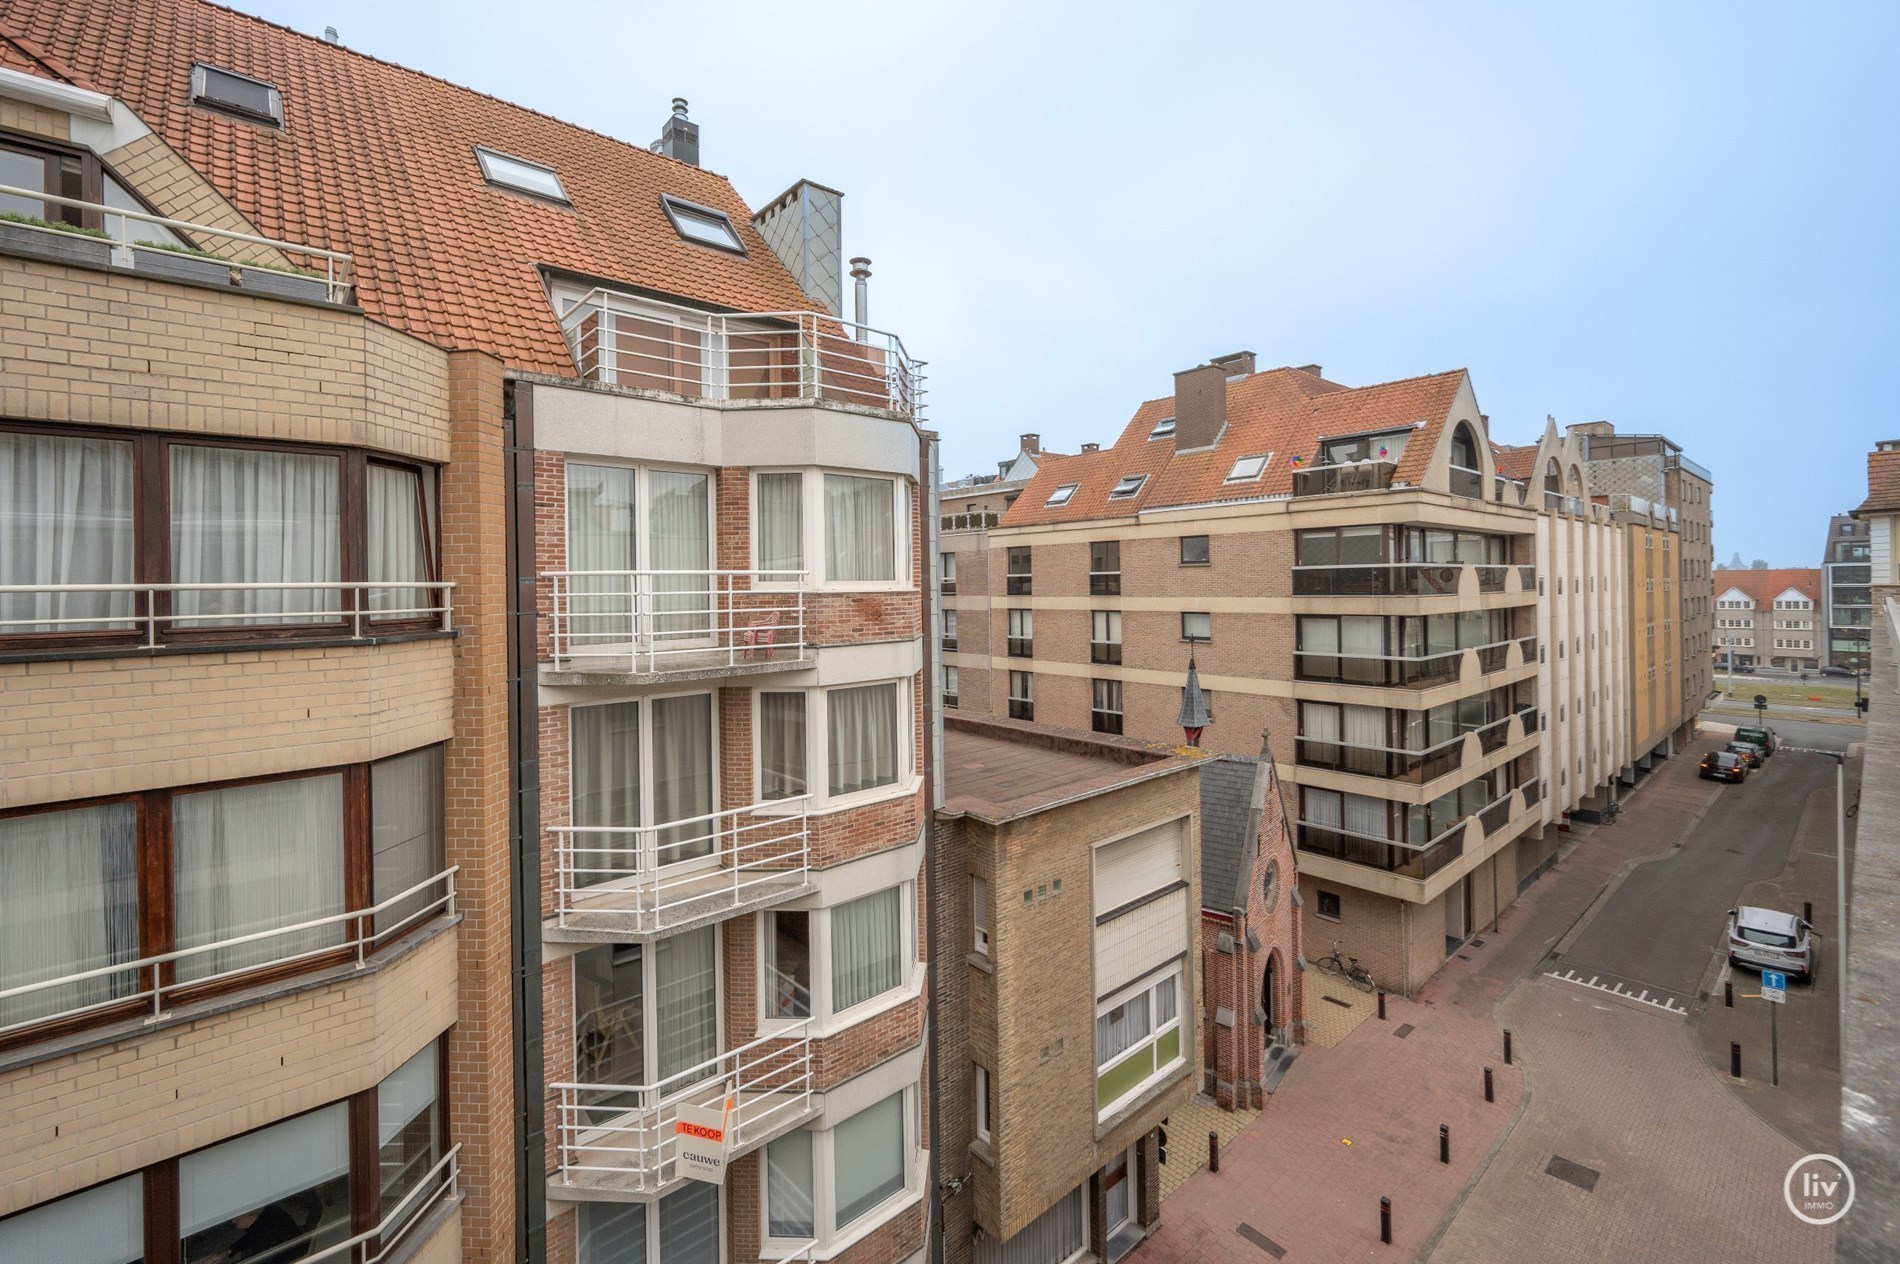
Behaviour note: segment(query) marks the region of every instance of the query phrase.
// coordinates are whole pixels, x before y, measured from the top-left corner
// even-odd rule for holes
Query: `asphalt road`
[[[1603,985],[1622,983],[1627,991],[1648,990],[1652,999],[1670,999],[1685,1008],[1693,1000],[1721,944],[1725,915],[1748,884],[1780,873],[1786,865],[1804,805],[1814,790],[1832,793],[1836,762],[1827,756],[1789,750],[1772,757],[1742,785],[1718,784],[1716,797],[1684,843],[1668,857],[1639,866],[1619,886],[1554,965],[1574,970],[1582,977],[1599,977]],[[1796,746],[1842,745],[1854,734],[1829,725],[1775,724],[1784,742]],[[1699,758],[1704,742],[1683,758]],[[1641,812],[1640,799],[1628,811]]]
[[[1862,741],[1865,737],[1865,726],[1819,723],[1799,720],[1770,713],[1767,724],[1776,731],[1781,741],[1790,746],[1837,752],[1844,752],[1850,743]],[[1752,714],[1735,715],[1708,709],[1701,714],[1704,721],[1742,727],[1752,727],[1756,724]]]

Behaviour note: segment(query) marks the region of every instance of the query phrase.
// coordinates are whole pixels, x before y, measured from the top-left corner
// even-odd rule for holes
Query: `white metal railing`
[[[406,1242],[409,1231],[422,1220],[425,1211],[453,1192],[459,1179],[458,1157],[461,1146],[458,1142],[433,1165],[424,1177],[383,1219],[375,1228],[301,1258],[302,1264],[380,1264]]]
[[[780,648],[799,659],[806,639],[806,571],[645,570],[549,572],[553,667],[562,670],[583,661],[587,667],[642,673],[727,667],[773,659]]]
[[[452,581],[320,581],[0,585],[0,637],[36,634],[83,635],[138,633],[143,644],[154,648],[168,643],[167,635],[182,632],[227,631],[248,628],[309,628],[330,625],[360,639],[374,632],[376,623],[430,618],[444,631],[452,629]],[[309,594],[305,609],[250,609],[249,593],[290,594]],[[181,594],[199,594],[213,598],[184,604],[175,600]],[[395,593],[399,602],[376,604],[376,593]],[[115,595],[124,596],[123,609],[113,609]],[[318,594],[334,594],[334,604],[321,600]],[[66,612],[67,607],[93,610],[84,614]],[[181,603],[192,607],[181,613],[175,608]],[[105,600],[84,601],[88,593]],[[419,595],[427,604],[413,604]]]
[[[677,1160],[675,1126],[678,1106],[716,1107],[728,1102],[728,1153],[734,1156],[804,1120],[814,1109],[809,1020],[801,1020],[650,1085],[551,1084],[556,1100],[559,1169],[551,1182],[580,1187],[603,1186],[626,1192],[651,1194],[675,1179]]]
[[[795,877],[802,881],[809,875],[808,795],[801,795],[651,826],[551,826],[556,860],[555,890],[557,923],[564,928],[575,914],[610,915],[616,927],[639,932],[657,930],[665,915],[689,904],[717,903],[734,906],[763,887]]]
[[[0,194],[93,213],[101,217],[116,266],[138,269],[137,248],[141,246],[164,252],[164,244],[140,240],[133,235],[132,224],[150,224],[190,237],[207,236],[248,246],[269,248],[312,261],[311,279],[323,281],[328,302],[344,303],[350,298],[352,259],[349,254],[227,229],[51,194],[38,189],[0,185]],[[215,262],[253,271],[282,273],[282,268],[254,262],[216,257]],[[70,237],[75,235],[69,231],[6,220],[14,227]]]
[[[799,1245],[792,1247],[773,1257],[774,1264],[793,1264],[798,1261],[811,1261],[818,1244],[815,1239]]]
[[[816,311],[713,313],[596,288],[574,305],[562,319],[563,330],[581,377],[590,380],[717,401],[800,400],[842,403],[918,417],[922,410],[922,362],[910,358],[898,336]]]
[[[375,905],[73,973],[0,990],[0,1014],[8,1010],[8,1002],[65,987],[71,988],[98,981],[98,997],[0,1025],[0,1035],[84,1012],[149,1001],[152,1020],[164,1015],[166,1003],[179,993],[234,979],[257,971],[353,953],[358,969],[385,943],[439,912],[452,917],[456,910],[455,876],[460,866],[452,866]],[[312,947],[300,947],[295,940],[288,951],[245,960],[241,965],[219,968],[215,954],[292,937],[324,940]],[[176,963],[208,960],[215,968],[178,981]],[[377,925],[380,916],[402,910],[420,899],[420,904],[387,925]]]

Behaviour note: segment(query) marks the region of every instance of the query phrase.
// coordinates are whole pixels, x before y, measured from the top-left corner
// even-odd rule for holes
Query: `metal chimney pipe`
[[[688,103],[686,98],[674,97],[671,102],[672,114],[676,117],[685,118],[688,114]]]
[[[324,41],[332,44],[340,44],[340,36],[337,28],[333,26],[325,26],[323,33],[323,37]]]
[[[857,341],[868,342],[868,280],[871,276],[870,261],[867,257],[853,257],[850,261],[850,274],[855,282],[854,320],[857,326]]]

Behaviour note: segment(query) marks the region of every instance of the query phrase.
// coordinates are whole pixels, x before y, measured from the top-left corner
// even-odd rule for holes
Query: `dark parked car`
[[[1856,674],[1855,669],[1839,666],[1828,666],[1820,668],[1820,675],[1830,677],[1836,677],[1853,678]]]
[[[1741,664],[1737,664],[1732,669],[1735,674],[1757,674],[1757,668],[1753,665]]]
[[[1724,749],[1727,753],[1734,754],[1742,758],[1750,770],[1760,768],[1766,756],[1762,747],[1752,743],[1735,741],[1726,745]]]
[[[1699,775],[1704,778],[1739,783],[1745,780],[1748,770],[1748,764],[1741,756],[1724,751],[1707,753],[1700,762]]]

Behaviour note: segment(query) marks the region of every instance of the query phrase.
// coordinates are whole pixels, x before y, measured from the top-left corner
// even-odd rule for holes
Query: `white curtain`
[[[1149,1019],[1150,1009],[1148,992],[1143,991],[1097,1016],[1096,1053],[1098,1069],[1147,1038],[1151,1030]]]
[[[807,1131],[795,1131],[768,1143],[766,1158],[768,1235],[776,1238],[807,1239],[815,1235],[813,1180],[813,1134]]]
[[[710,524],[709,479],[703,474],[656,470],[648,472],[649,518],[648,554],[650,567],[657,572],[698,572],[655,576],[653,580],[653,630],[657,648],[710,637],[714,628],[716,595],[710,574]]]
[[[1302,702],[1300,706],[1300,728],[1302,736],[1319,740],[1327,744],[1321,747],[1318,754],[1323,759],[1331,757],[1335,749],[1330,743],[1338,741],[1341,733],[1340,706],[1333,704]]]
[[[135,1174],[0,1221],[0,1260],[21,1262],[58,1261],[62,1264],[136,1264],[144,1258],[144,1225],[141,1176]]]
[[[170,449],[170,525],[173,583],[214,585],[173,594],[173,610],[181,626],[220,627],[314,623],[335,617],[341,606],[339,589],[271,590],[218,589],[217,583],[335,582],[339,580],[339,461],[336,457],[174,444]]]
[[[130,583],[133,579],[132,444],[120,441],[68,438],[0,432],[0,585]],[[131,592],[0,594],[0,634],[58,631],[80,633],[126,628],[134,606]],[[98,623],[70,624],[61,621],[101,619]]]
[[[1301,820],[1321,828],[1336,829],[1341,825],[1343,817],[1340,792],[1310,787],[1303,787]]]
[[[658,824],[705,816],[713,812],[712,698],[709,693],[655,699],[649,703],[652,719],[651,761],[653,784],[653,820]],[[658,864],[666,865],[708,856],[713,852],[715,821],[701,820],[657,830]]]
[[[720,1242],[720,1186],[698,1181],[690,1181],[659,1202],[659,1257],[663,1264],[718,1264]]]
[[[1384,655],[1384,618],[1375,616],[1345,616],[1340,619],[1340,640],[1342,652],[1351,656],[1377,657]]]
[[[832,1013],[838,1013],[901,985],[905,954],[903,941],[902,888],[891,888],[836,906],[831,912],[832,988]]]
[[[1303,617],[1298,622],[1299,650],[1319,655],[1331,655],[1339,650],[1340,641],[1339,624],[1336,619]],[[1309,670],[1324,666],[1324,662],[1308,664]]]
[[[899,774],[898,761],[899,686],[896,682],[857,687],[828,690],[828,792],[834,796],[896,783]]]
[[[662,1083],[714,1057],[718,1051],[718,1001],[716,927],[709,926],[659,939],[655,947],[657,1004],[653,1018],[658,1050],[658,1076]]]
[[[900,1091],[837,1125],[833,1139],[836,1229],[841,1230],[905,1187],[905,1163],[904,1094]]]
[[[367,466],[368,536],[368,579],[373,582],[424,581],[429,580],[429,541],[425,524],[420,475],[416,470],[373,463]],[[421,588],[371,588],[369,595],[369,610],[389,613],[394,617],[418,617],[417,612],[431,604],[432,591]]]
[[[825,475],[826,578],[831,581],[890,581],[896,578],[895,534],[895,483],[889,479],[829,474]]]
[[[635,518],[637,472],[631,468],[572,464],[567,465],[566,564],[570,571],[612,573],[577,576],[570,580],[571,637],[577,646],[630,643],[634,639],[632,577],[636,563]]]
[[[176,947],[183,949],[344,912],[343,789],[340,773],[177,795],[172,802],[176,892]],[[248,967],[342,942],[343,925],[334,925],[269,937],[179,959],[175,970],[181,982]]]
[[[123,802],[0,819],[0,991],[139,958],[135,804]],[[138,979],[132,973],[99,977],[38,991],[0,1002],[0,1028],[102,1003],[137,989]]]
[[[341,1102],[182,1157],[178,1164],[180,1230],[187,1237],[227,1221],[241,1213],[284,1202],[287,1210],[299,1210],[295,1197],[349,1173],[348,1107]],[[347,1187],[342,1189],[343,1207],[326,1209],[326,1221],[339,1209],[347,1216]]]
[[[760,693],[758,724],[761,757],[760,786],[763,799],[774,800],[806,794],[807,783],[806,695],[798,692]]]
[[[1347,793],[1344,797],[1344,825],[1346,830],[1355,834],[1378,838],[1388,837],[1387,812],[1387,800]]]
[[[764,473],[757,477],[758,565],[761,570],[798,572],[804,570],[802,493],[804,476],[799,473]],[[788,575],[770,576],[770,582],[783,582],[794,578]]]
[[[573,707],[570,711],[570,785],[572,822],[575,826],[611,828],[614,832],[585,832],[572,835],[574,883],[580,887],[627,877],[642,871],[637,827],[643,823],[640,788],[641,738],[639,703],[630,701],[596,706]]]
[[[1178,1013],[1177,986],[1175,978],[1169,977],[1157,983],[1154,991],[1155,1025],[1158,1030],[1176,1018]]]
[[[582,1202],[578,1209],[579,1264],[647,1264],[647,1207],[643,1204]]]
[[[379,904],[443,871],[445,866],[443,820],[444,774],[444,747],[434,745],[371,765],[372,902]],[[399,924],[442,893],[438,888],[426,888],[375,917],[378,931]]]

